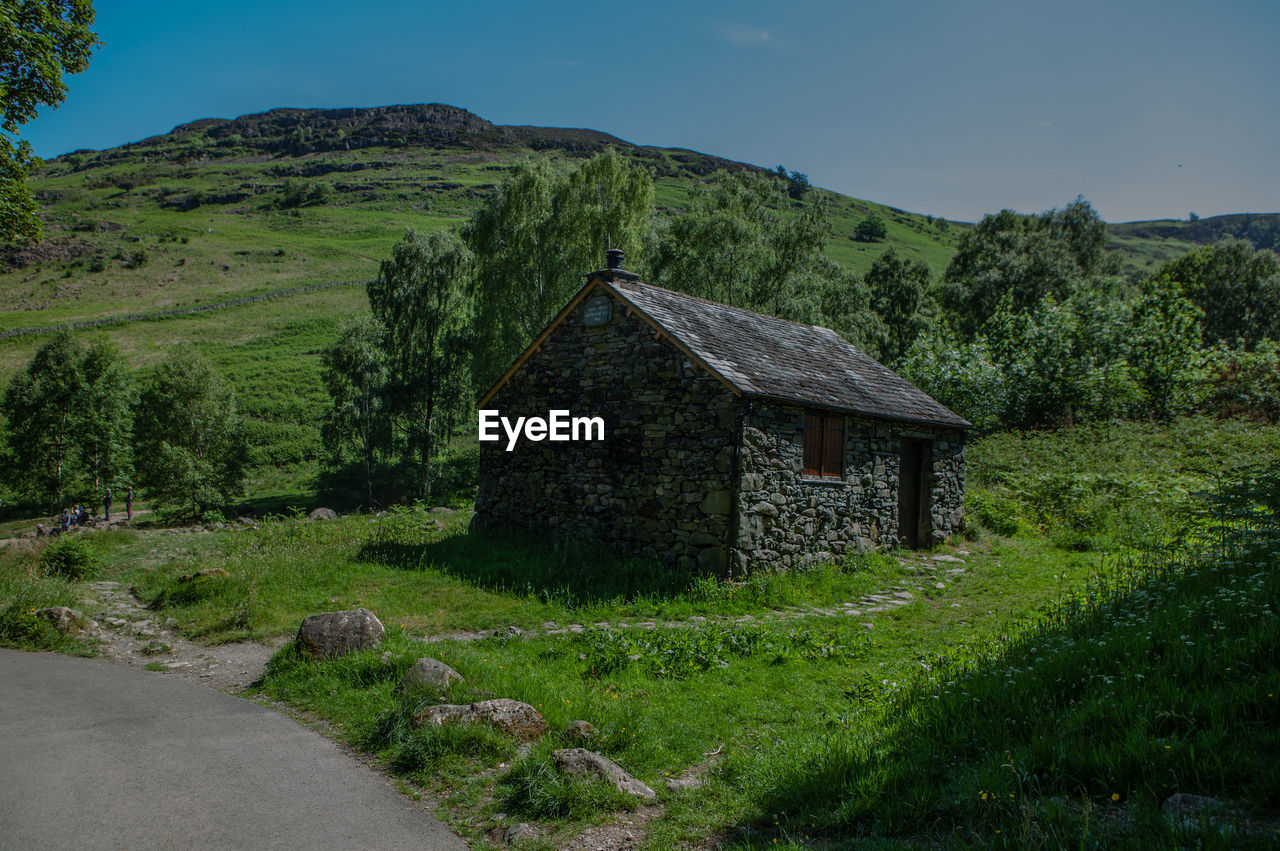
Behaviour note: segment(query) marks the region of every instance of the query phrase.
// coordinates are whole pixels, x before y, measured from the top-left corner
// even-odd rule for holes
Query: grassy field
[[[122,532],[92,541],[101,575],[129,581],[161,617],[175,617],[185,635],[208,643],[290,634],[310,612],[365,606],[389,627],[382,648],[325,663],[304,662],[287,645],[270,664],[261,694],[326,720],[331,734],[378,756],[394,773],[443,802],[439,813],[481,846],[518,821],[535,824],[534,846],[554,847],[590,828],[606,829],[635,803],[597,783],[568,783],[550,768],[549,752],[570,743],[561,732],[570,721],[587,720],[600,731],[595,747],[658,791],[658,806],[633,811],[651,848],[719,840],[755,846],[840,846],[848,843],[1145,847],[1225,841],[1212,827],[1200,838],[1159,818],[1158,803],[1173,790],[1221,796],[1264,825],[1280,812],[1280,700],[1276,515],[1280,482],[1267,478],[1214,502],[1241,474],[1229,471],[1280,457],[1280,428],[1194,417],[1164,427],[1138,424],[987,437],[970,447],[969,533],[939,552],[874,554],[791,574],[763,574],[735,584],[677,574],[581,543],[467,534],[468,507],[433,513],[415,509],[314,524],[287,518],[201,537]],[[408,719],[423,705],[497,696],[529,702],[545,715],[552,732],[530,752],[489,729],[414,729]],[[19,623],[32,607],[84,596],[76,583],[40,575],[38,556],[1,552],[3,623]],[[397,693],[399,676],[423,654],[443,660],[467,678],[444,694]],[[694,791],[666,791],[666,779],[693,773],[706,782]],[[228,574],[184,584],[181,574],[221,566]],[[456,636],[421,645],[420,636]]]

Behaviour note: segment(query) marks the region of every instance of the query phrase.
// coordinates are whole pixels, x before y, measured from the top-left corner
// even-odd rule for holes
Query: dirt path
[[[181,637],[173,628],[177,623],[172,619],[162,620],[139,601],[128,588],[113,580],[90,583],[95,597],[80,600],[84,613],[98,623],[91,633],[99,642],[99,651],[104,659],[127,666],[168,672],[215,689],[234,693],[243,691],[262,676],[267,660],[287,640],[282,637],[269,646],[253,642],[240,642],[209,646],[198,645]]]

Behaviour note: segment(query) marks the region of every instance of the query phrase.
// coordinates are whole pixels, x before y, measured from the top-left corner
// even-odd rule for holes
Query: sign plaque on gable
[[[601,295],[587,301],[584,313],[584,324],[589,327],[605,325],[612,319],[612,302],[609,297]]]

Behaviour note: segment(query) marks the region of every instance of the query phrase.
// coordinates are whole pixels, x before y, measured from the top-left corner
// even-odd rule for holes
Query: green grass
[[[562,732],[571,720],[587,720],[601,732],[593,746],[657,790],[664,813],[646,828],[652,846],[697,843],[747,825],[751,844],[907,843],[1168,845],[1184,840],[1156,820],[1158,802],[1172,790],[1223,796],[1264,818],[1277,811],[1277,707],[1276,558],[1271,537],[1216,560],[1200,546],[1244,521],[1201,508],[1229,470],[1275,454],[1278,428],[1196,418],[1161,426],[1139,424],[984,438],[970,446],[971,516],[990,513],[945,551],[964,558],[963,573],[926,573],[919,553],[881,554],[732,584],[678,574],[583,543],[467,534],[468,510],[432,514],[416,509],[312,523],[285,518],[199,537],[117,532],[99,551],[102,575],[129,582],[184,634],[208,642],[290,634],[307,613],[365,605],[389,626],[382,647],[324,663],[304,661],[287,645],[271,662],[262,693],[326,720],[335,734],[442,801],[439,813],[477,841],[494,825],[537,820],[555,845],[634,804],[600,784],[568,783],[551,769],[550,750],[572,744]],[[497,696],[529,702],[545,715],[552,733],[527,753],[490,729],[414,729],[409,720],[425,701],[467,702]],[[396,692],[402,673],[423,654],[438,658],[466,677],[441,695]],[[898,609],[856,616],[819,614],[905,583],[917,588],[914,600]],[[1055,533],[1078,516],[1078,501],[1102,500],[1085,549]],[[1149,529],[1184,531],[1184,549],[1143,557]],[[697,766],[707,785],[682,794],[665,791],[665,780]],[[501,633],[481,640],[420,643],[419,635],[485,630]],[[230,575],[182,583],[179,576],[216,565]],[[74,594],[77,586],[45,577],[44,593]],[[582,633],[547,634],[546,622],[582,624]],[[992,530],[1008,514],[1018,521],[1011,535]],[[509,625],[538,631],[535,637],[513,637]]]

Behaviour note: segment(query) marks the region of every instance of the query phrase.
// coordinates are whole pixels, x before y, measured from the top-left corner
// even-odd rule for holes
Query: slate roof
[[[597,273],[596,280],[608,286],[745,395],[883,418],[968,429],[972,425],[852,345],[830,329],[784,320],[645,284],[628,273],[611,274],[611,270]]]

